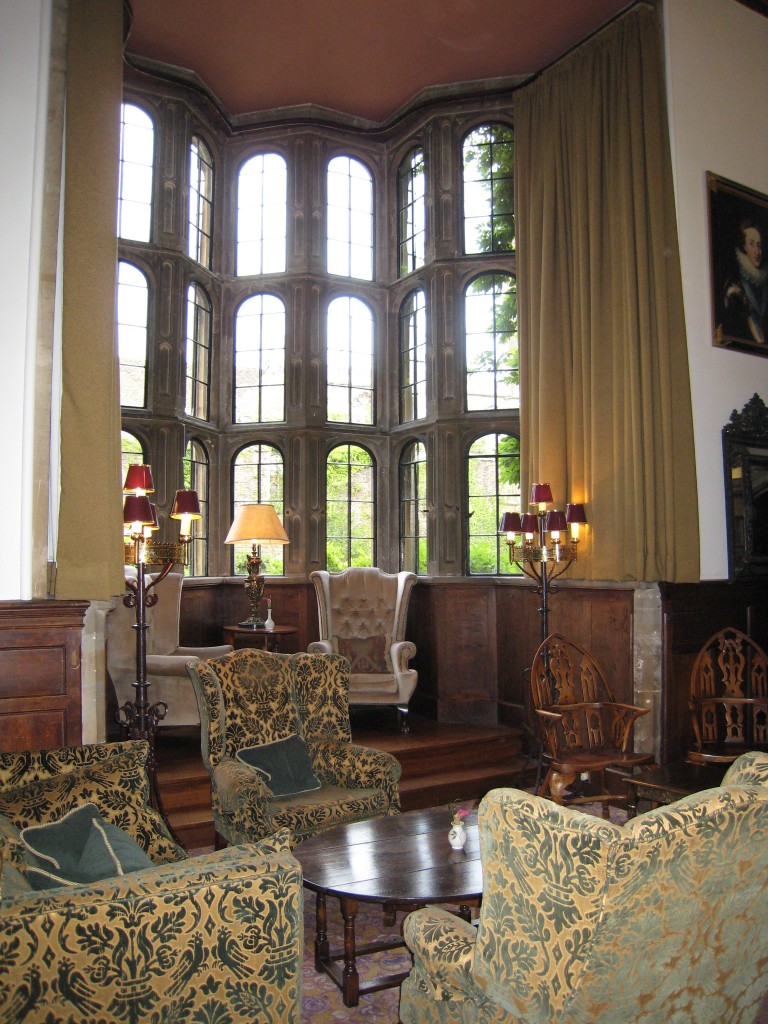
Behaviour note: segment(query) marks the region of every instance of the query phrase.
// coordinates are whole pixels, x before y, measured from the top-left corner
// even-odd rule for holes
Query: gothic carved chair
[[[729,627],[719,631],[709,638],[700,651],[692,669],[690,699],[689,703],[694,742],[686,757],[693,763],[732,762],[742,753],[751,750],[768,751],[768,658],[760,646],[737,629]]]
[[[533,704],[542,730],[544,754],[549,768],[539,792],[560,804],[601,802],[604,817],[609,817],[609,803],[626,803],[626,794],[613,794],[606,789],[605,768],[616,767],[631,775],[636,767],[654,763],[654,754],[632,751],[633,732],[635,721],[649,710],[615,701],[602,671],[594,659],[584,648],[560,635],[552,633],[540,646],[534,658],[531,674]],[[599,782],[599,792],[582,795],[567,791],[586,774],[595,775]]]

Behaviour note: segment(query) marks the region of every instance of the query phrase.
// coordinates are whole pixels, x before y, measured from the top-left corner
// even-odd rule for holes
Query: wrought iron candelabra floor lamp
[[[503,514],[500,525],[500,533],[506,534],[510,560],[527,576],[535,581],[534,591],[540,595],[541,637],[542,643],[549,634],[549,595],[557,590],[553,581],[566,572],[576,558],[581,526],[587,523],[584,504],[568,503],[565,512],[547,507],[554,503],[550,485],[545,483],[535,483],[532,487],[530,504],[536,511],[527,513],[507,512]]]
[[[202,518],[197,493],[193,490],[177,490],[170,517],[180,522],[179,543],[154,543],[151,539],[158,526],[157,510],[147,495],[155,492],[150,465],[142,464],[129,466],[125,479],[123,516],[125,540],[130,540],[125,561],[136,568],[136,578],[125,578],[127,592],[122,600],[127,607],[136,609],[136,621],[132,628],[136,631],[136,664],[135,699],[124,703],[117,711],[116,718],[126,738],[147,740],[150,745],[150,758],[147,766],[152,786],[153,801],[162,810],[157,781],[157,766],[155,754],[155,742],[158,725],[166,715],[167,706],[164,702],[150,703],[147,673],[147,610],[157,603],[158,595],[154,588],[166,577],[175,564],[186,564],[193,520]],[[146,574],[146,564],[163,566],[149,582]]]

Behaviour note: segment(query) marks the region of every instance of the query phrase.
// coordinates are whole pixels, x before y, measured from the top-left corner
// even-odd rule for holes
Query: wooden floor
[[[384,708],[375,712],[354,712],[352,718],[353,741],[392,753],[403,767],[400,784],[401,806],[404,811],[461,800],[478,799],[492,788],[519,784],[527,765],[519,731],[505,727],[493,728],[439,723],[411,715],[409,734],[400,733],[394,715]],[[214,840],[210,800],[210,784],[201,759],[198,730],[167,730],[158,736],[157,749],[159,788],[164,809],[179,839],[189,849],[211,846]]]

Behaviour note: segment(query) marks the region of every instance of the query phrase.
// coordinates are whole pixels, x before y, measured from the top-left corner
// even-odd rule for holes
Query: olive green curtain
[[[600,580],[691,581],[699,579],[699,538],[690,385],[667,123],[661,32],[656,12],[645,5],[634,8],[515,95],[517,240],[518,245],[523,486],[548,481],[556,500],[585,501],[590,522],[582,553],[569,575]]]
[[[66,155],[63,254],[61,456],[61,484],[55,597],[60,598],[106,599],[123,590],[122,503],[120,472],[120,417],[118,364],[115,334],[116,263],[117,259],[116,217],[122,66],[123,6],[121,0],[70,0],[68,7],[66,79]]]

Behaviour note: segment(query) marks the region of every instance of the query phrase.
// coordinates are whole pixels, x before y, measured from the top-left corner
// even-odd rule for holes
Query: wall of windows
[[[263,554],[267,573],[305,576],[314,568],[369,564],[433,575],[506,574],[505,547],[495,534],[499,514],[519,503],[519,403],[511,94],[487,100],[453,98],[411,112],[385,133],[317,124],[231,127],[205,98],[176,82],[169,97],[163,82],[128,70],[123,113],[118,330],[124,429],[142,440],[156,476],[165,477],[162,500],[170,501],[176,488],[194,478],[205,492],[206,516],[189,568],[194,575],[244,572],[246,552],[222,544],[237,506],[248,501],[275,504],[292,543]],[[164,153],[162,170],[154,165],[155,152]],[[142,228],[129,226],[129,210]]]

